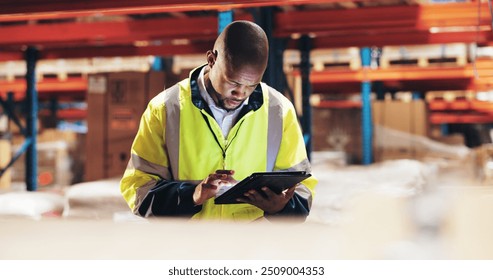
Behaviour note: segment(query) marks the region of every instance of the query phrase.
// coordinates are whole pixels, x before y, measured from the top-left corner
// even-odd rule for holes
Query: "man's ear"
[[[210,68],[212,68],[212,67],[215,63],[216,56],[214,52],[210,50],[208,50],[206,54],[207,58],[207,63]]]

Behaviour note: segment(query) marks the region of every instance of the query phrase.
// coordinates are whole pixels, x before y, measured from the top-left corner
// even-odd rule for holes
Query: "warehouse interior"
[[[493,254],[493,4],[487,0],[326,0],[136,1],[37,1],[19,0],[14,3],[0,3],[0,185],[0,259],[255,259],[493,259]],[[155,95],[188,76],[190,71],[206,62],[205,52],[211,48],[220,29],[233,20],[252,20],[264,29],[269,39],[269,64],[263,80],[287,96],[295,106],[312,166],[312,173],[319,181],[310,216],[302,226],[288,222],[270,223],[191,222],[173,218],[145,219],[134,216],[120,194],[119,183],[130,157],[130,148],[146,105]],[[191,251],[183,251],[183,242],[172,244],[161,242],[164,233],[168,240],[189,240]],[[260,245],[236,244],[237,236],[250,237]],[[217,242],[234,243],[235,249],[214,251]],[[204,244],[193,237],[198,231],[210,237],[211,244]],[[302,242],[291,242],[301,234],[314,237]],[[139,235],[139,242],[127,242]]]

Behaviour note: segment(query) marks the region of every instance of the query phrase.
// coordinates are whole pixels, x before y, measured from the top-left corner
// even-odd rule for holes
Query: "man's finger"
[[[221,174],[232,175],[234,174],[234,170],[216,170],[216,174]]]
[[[227,175],[223,174],[210,174],[209,177],[206,178],[205,183],[210,184],[214,183],[215,181],[219,181],[227,178]]]
[[[250,191],[246,193],[249,198],[254,201],[262,201],[266,199],[266,198],[260,191],[250,190]]]
[[[285,192],[286,194],[290,193],[294,193],[296,189],[297,185],[295,186],[294,186],[290,188],[288,188]]]
[[[217,185],[206,183],[205,183],[201,185],[203,186],[201,187],[205,188],[210,189],[212,190],[217,189]]]
[[[262,190],[266,197],[270,200],[274,198],[274,197],[279,194],[277,194],[269,188],[268,187],[264,187],[260,190]]]
[[[296,189],[296,186],[292,187],[286,190],[285,194],[285,198],[289,200],[290,199],[293,197]]]

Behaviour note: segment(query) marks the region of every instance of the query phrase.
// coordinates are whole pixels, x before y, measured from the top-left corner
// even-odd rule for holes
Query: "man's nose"
[[[235,96],[242,97],[246,95],[247,94],[247,90],[246,86],[239,86],[235,88],[232,93]]]

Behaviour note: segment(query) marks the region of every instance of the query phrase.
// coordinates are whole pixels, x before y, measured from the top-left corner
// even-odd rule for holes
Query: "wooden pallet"
[[[347,69],[356,70],[361,68],[361,61],[358,48],[341,48],[339,49],[325,49],[313,50],[310,54],[311,69],[315,71],[321,71],[331,69]],[[284,71],[289,72],[300,68],[300,52],[295,50],[288,50],[284,52]]]
[[[386,68],[398,66],[416,66],[420,67],[437,66],[463,66],[467,64],[467,56],[459,56],[455,57],[442,57],[434,58],[422,57],[410,59],[380,59],[380,68]]]
[[[465,44],[437,44],[422,46],[424,45],[408,46],[389,46],[382,48],[382,52],[380,58],[380,68],[386,68],[394,66],[416,66],[423,67],[432,66],[451,65],[462,66],[467,63],[468,51],[468,46]]]

